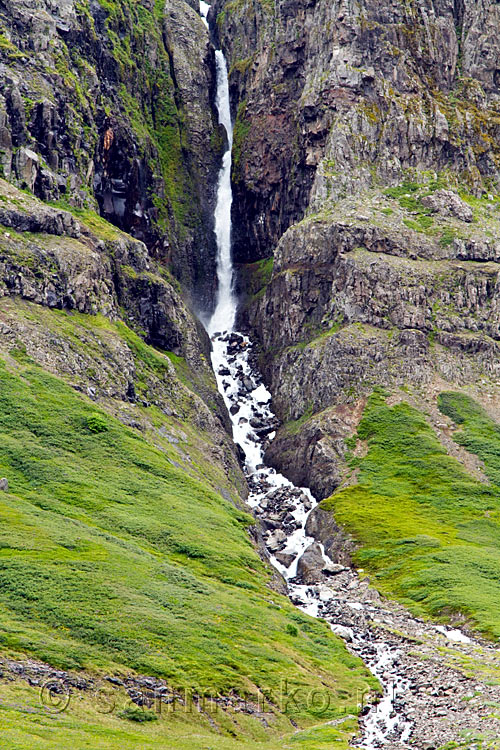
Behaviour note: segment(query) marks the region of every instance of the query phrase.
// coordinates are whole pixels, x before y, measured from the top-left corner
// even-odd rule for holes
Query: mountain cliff
[[[442,384],[474,387],[478,398],[496,390],[498,351],[497,277],[499,269],[499,120],[498,69],[500,51],[493,31],[499,24],[496,2],[363,2],[252,4],[241,1],[216,4],[218,32],[231,62],[230,80],[235,103],[235,253],[241,267],[240,285],[247,298],[240,317],[262,344],[262,366],[281,420],[295,424],[294,430],[283,429],[269,450],[268,458],[325,497],[341,482],[344,442],[359,417],[358,404],[377,385],[420,388],[423,401]]]
[[[446,173],[451,184],[478,195],[498,184],[498,46],[494,31],[498,24],[498,5],[492,2],[341,2],[314,2],[248,3],[242,0],[216,4],[218,31],[231,63],[231,83],[237,109],[234,180],[236,229],[247,241],[244,249],[236,236],[236,254],[241,261],[254,261],[270,255],[284,231],[308,210],[359,194],[371,186],[400,184],[407,177],[429,172]]]
[[[352,626],[369,633],[364,658],[377,650],[376,630],[402,655],[397,679],[421,679],[405,707],[413,714],[415,747],[431,750],[450,742],[480,748],[497,696],[500,668],[492,643],[499,639],[500,505],[500,316],[500,5],[492,0],[216,0],[204,25],[196,3],[182,0],[0,0],[0,484],[2,528],[0,563],[0,662],[6,747],[180,748],[206,748],[351,747],[370,697],[381,688],[354,652]],[[211,342],[200,322],[214,307],[217,279],[214,222],[218,171],[228,139],[216,116],[215,43],[227,56],[234,127],[232,162],[233,252],[240,298],[239,325],[255,343],[257,365],[270,392],[280,427],[266,446],[265,461],[323,501],[307,519],[306,531],[315,541],[299,561],[297,579],[321,598],[321,582],[338,581],[338,596],[317,608],[329,621],[303,615],[287,598],[284,579],[270,564],[264,541],[274,534],[284,561],[290,498],[278,491],[265,511],[249,512],[247,481],[210,361]],[[434,620],[481,635],[459,656],[437,641]],[[276,424],[263,425],[253,416],[257,431],[273,434]],[[231,356],[248,342],[235,335]]]
[[[97,209],[103,217],[145,242],[153,255],[169,266],[203,305],[213,297],[213,282],[205,272],[207,265],[214,269],[213,211],[214,189],[223,136],[219,131],[213,106],[215,62],[205,27],[196,10],[180,0],[168,4],[107,2],[35,2],[15,0],[1,4],[0,15],[2,30],[0,53],[2,61],[0,111],[0,146],[3,175],[22,188],[26,188],[45,201],[63,201],[73,206]]]

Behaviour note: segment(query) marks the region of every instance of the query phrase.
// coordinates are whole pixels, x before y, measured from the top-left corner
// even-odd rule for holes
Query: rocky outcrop
[[[369,393],[376,383],[387,385],[429,381],[437,370],[444,378],[464,383],[477,378],[480,372],[495,378],[498,372],[498,329],[499,289],[498,241],[476,232],[476,236],[452,237],[449,244],[435,239],[434,235],[420,235],[394,223],[372,224],[368,213],[364,222],[335,215],[312,217],[287,231],[276,249],[273,276],[263,293],[247,310],[248,322],[259,332],[263,347],[274,355],[266,361],[265,370],[275,396],[275,406],[283,419],[297,419],[309,410],[313,413],[346,400],[349,394]]]
[[[94,315],[101,314],[113,321],[123,318],[132,327],[142,332],[146,341],[183,358],[190,372],[194,387],[227,427],[228,417],[216,388],[208,361],[210,344],[205,332],[193,317],[165,270],[151,258],[145,245],[109,225],[91,212],[84,213],[85,218],[77,218],[67,211],[47,206],[0,179],[1,204],[0,209],[0,297],[17,297],[43,306]]]
[[[267,449],[265,455],[266,463],[285,472],[287,477],[297,486],[308,486],[317,499],[329,496],[340,484],[342,476],[338,469],[339,462],[343,460],[345,449],[344,438],[351,434],[343,421],[330,414],[309,421],[300,429],[287,428],[280,430]]]
[[[236,248],[239,260],[250,261],[271,254],[283,231],[305,213],[308,206],[358,193],[379,183],[395,184],[411,173],[446,170],[454,180],[476,192],[499,183],[498,121],[499,117],[497,90],[500,48],[493,30],[499,22],[499,6],[489,1],[482,3],[425,0],[417,4],[364,0],[360,3],[290,0],[276,4],[219,1],[217,5],[219,34],[231,61],[231,86],[238,108],[235,145],[235,216],[239,227]]]
[[[349,567],[351,564],[351,556],[355,549],[355,545],[353,541],[335,522],[331,512],[323,509],[320,506],[316,506],[308,517],[305,529],[307,534],[320,542],[323,546],[326,555],[336,564]]]
[[[441,189],[432,194],[422,198],[422,204],[433,212],[436,212],[443,216],[453,216],[462,221],[468,222],[472,222],[474,215],[471,207],[456,194],[452,191]]]
[[[63,200],[69,204],[97,208],[106,219],[146,243],[151,255],[169,267],[192,295],[196,305],[208,307],[213,296],[215,250],[212,219],[216,178],[222,143],[212,105],[215,73],[213,51],[199,13],[182,0],[167,0],[164,9],[151,3],[112,2],[102,6],[95,2],[33,2],[29,0],[7,0],[0,7],[2,42],[0,49],[0,158],[4,177],[45,200]]]

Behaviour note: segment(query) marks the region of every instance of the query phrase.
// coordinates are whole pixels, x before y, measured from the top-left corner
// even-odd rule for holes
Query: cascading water
[[[219,49],[216,53],[217,87],[217,106],[220,122],[225,127],[228,143],[219,176],[215,214],[215,230],[217,245],[217,271],[218,287],[215,310],[205,326],[212,340],[212,363],[219,388],[231,417],[234,441],[242,448],[245,458],[245,470],[250,488],[248,503],[260,517],[265,517],[266,510],[284,504],[287,510],[283,528],[267,533],[267,544],[273,565],[282,573],[288,584],[289,594],[295,604],[310,615],[328,617],[327,604],[335,599],[337,593],[322,582],[304,586],[297,578],[297,564],[302,554],[315,541],[305,533],[307,517],[317,503],[308,489],[295,487],[291,482],[264,463],[265,442],[273,439],[276,421],[270,406],[271,396],[262,382],[253,360],[251,343],[248,337],[235,331],[237,301],[233,287],[233,267],[231,253],[231,152],[233,132],[231,119],[227,68],[223,53]],[[377,707],[371,710],[364,723],[365,734],[361,747],[375,748],[397,739],[399,747],[405,747],[412,725],[395,711],[394,697],[405,687],[403,681],[394,681],[397,651],[380,643],[373,644],[362,622],[350,628],[351,649],[363,657],[368,667],[378,676],[385,688],[384,698]],[[206,24],[210,6],[202,0],[199,10]],[[345,604],[347,608],[363,607],[347,600]],[[348,571],[344,576],[356,578],[354,571]],[[325,569],[333,564],[325,556]],[[390,665],[391,680],[386,675]],[[340,626],[332,623],[332,631]]]
[[[215,231],[217,243],[217,274],[218,286],[216,307],[208,325],[208,332],[212,334],[218,331],[232,331],[235,323],[237,302],[233,291],[233,270],[231,254],[231,211],[232,199],[231,176],[231,159],[233,136],[233,131],[230,108],[227,67],[223,52],[219,50],[216,53],[217,91],[217,98],[216,102],[219,116],[219,123],[224,126],[227,136],[227,149],[223,157],[223,161],[219,176],[215,214]]]

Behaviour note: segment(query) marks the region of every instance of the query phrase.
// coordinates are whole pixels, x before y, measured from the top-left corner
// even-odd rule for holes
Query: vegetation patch
[[[32,363],[11,359],[8,365],[0,362],[0,475],[9,479],[9,491],[0,497],[0,645],[5,650],[27,653],[60,668],[137,672],[164,677],[173,688],[205,692],[254,694],[260,689],[278,697],[283,685],[300,686],[304,696],[316,688],[329,691],[330,699],[326,714],[300,700],[292,709],[294,720],[306,726],[357,711],[357,693],[377,684],[325,624],[302,615],[299,624],[293,619],[297,612],[288,600],[269,589],[270,573],[257,555],[246,530],[253,520],[204,483],[189,475],[144,434],[121,423],[61,380]],[[154,366],[160,355],[143,343],[139,355]],[[279,727],[291,729],[287,718],[280,714]],[[108,744],[91,743],[93,747],[115,747],[111,738]],[[50,312],[66,326],[67,316]],[[271,713],[280,711],[274,698]]]
[[[120,718],[139,723],[154,721],[158,721],[158,716],[154,712],[138,707],[130,707],[126,708],[121,712],[119,714]]]
[[[251,131],[251,122],[247,119],[246,108],[246,101],[244,100],[239,104],[235,124],[234,122],[232,157],[232,176],[233,180],[237,181],[241,179],[241,173],[242,159],[245,147],[245,142]]]
[[[104,432],[108,430],[108,426],[105,418],[99,414],[90,414],[86,419],[86,426],[90,432],[96,434]]]
[[[500,636],[500,616],[497,605],[500,594],[500,429],[473,400],[461,394],[441,394],[439,407],[463,427],[454,439],[484,460],[492,484],[484,484],[471,477],[457,460],[448,456],[422,414],[404,402],[389,408],[384,393],[379,391],[370,397],[357,433],[358,438],[367,442],[368,452],[364,458],[351,458],[351,464],[359,469],[357,484],[339,491],[323,503],[323,508],[335,511],[336,519],[353,534],[360,544],[356,557],[357,562],[373,574],[376,585],[386,594],[398,598],[418,613],[447,618],[451,616],[472,621],[483,632],[496,638]]]
[[[500,487],[500,426],[489,417],[482,407],[465,394],[457,392],[444,392],[438,396],[438,405],[441,411],[452,419],[457,424],[463,428],[454,434],[455,441],[483,460],[487,474],[493,484]]]
[[[274,259],[272,256],[253,263],[244,265],[239,272],[239,280],[243,288],[244,294],[251,298],[249,301],[252,302],[261,297],[264,293],[272,277],[274,264]]]

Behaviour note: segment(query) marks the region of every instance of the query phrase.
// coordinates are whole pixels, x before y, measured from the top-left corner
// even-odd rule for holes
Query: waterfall
[[[219,174],[215,215],[215,231],[217,246],[217,275],[218,287],[215,309],[207,327],[209,334],[213,334],[217,332],[232,332],[235,323],[237,302],[233,289],[233,269],[231,253],[231,211],[232,199],[231,176],[231,156],[233,137],[233,131],[230,108],[227,65],[222,51],[216,50],[217,93],[216,104],[219,117],[219,123],[224,126],[227,136],[227,149],[224,155],[221,169]]]
[[[233,136],[230,108],[227,65],[222,51],[216,53],[217,89],[216,102],[220,124],[226,129],[228,145],[219,174],[215,215],[215,231],[217,247],[217,277],[218,285],[215,310],[205,326],[212,342],[212,363],[218,387],[231,417],[234,442],[242,448],[245,458],[245,470],[250,490],[247,502],[264,521],[269,512],[283,513],[288,517],[281,530],[264,532],[271,562],[287,581],[290,598],[302,610],[313,616],[325,616],[327,603],[337,599],[335,591],[322,583],[304,586],[297,576],[297,565],[302,554],[315,540],[306,534],[306,520],[317,502],[307,488],[296,488],[287,478],[264,464],[265,446],[274,438],[277,421],[271,409],[271,395],[263,383],[256,367],[250,339],[235,330],[237,301],[233,286],[233,265],[231,251],[231,152]],[[384,684],[385,694],[379,709],[374,708],[364,722],[365,736],[359,746],[368,749],[379,747],[397,738],[405,748],[411,732],[411,723],[394,710],[394,696],[405,690],[405,682],[384,680],[384,670],[395,674],[398,652],[383,643],[373,645],[373,636],[364,625],[352,628],[352,650],[362,655],[368,667]],[[206,24],[210,6],[201,0],[200,12]],[[356,581],[356,572],[346,570],[345,575],[353,585]],[[362,611],[366,606],[348,601],[345,608],[350,612],[353,605]],[[326,569],[333,563],[324,555],[324,548],[320,545]],[[330,621],[333,632],[339,625],[336,617]]]

